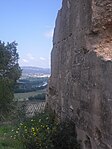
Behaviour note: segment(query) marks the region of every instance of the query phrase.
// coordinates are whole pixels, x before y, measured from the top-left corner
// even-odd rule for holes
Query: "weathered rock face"
[[[78,136],[82,143],[82,149],[112,149],[112,0],[63,0],[62,9],[58,13],[55,30],[54,29],[53,48],[51,55],[51,76],[49,84],[48,95],[48,103],[51,107],[61,118],[65,118],[67,116],[71,118],[75,121],[77,129]]]

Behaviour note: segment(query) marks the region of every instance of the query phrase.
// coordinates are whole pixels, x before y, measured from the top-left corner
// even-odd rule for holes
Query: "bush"
[[[13,136],[14,138],[15,139],[16,139],[23,143],[25,148],[30,149],[43,149],[47,148],[49,149],[53,149],[52,139],[52,135],[55,131],[57,127],[56,125],[57,125],[55,121],[54,122],[54,118],[53,115],[52,115],[48,113],[43,113],[39,114],[35,117],[31,119],[29,119],[24,122],[19,124],[18,128],[16,128],[14,132],[15,132]]]
[[[28,99],[31,101],[32,100],[45,100],[45,95],[47,94],[44,93],[39,94],[34,96],[30,96]]]
[[[75,129],[74,123],[73,123],[69,121],[64,123],[58,123],[56,120],[54,115],[50,113],[46,112],[47,113],[42,113],[32,118],[28,119],[24,122],[19,124],[18,128],[16,128],[14,132],[13,138],[18,140],[19,141],[23,144],[25,149],[80,149],[79,143],[77,141],[77,137]]]
[[[23,148],[22,144],[18,141],[13,139],[12,136],[13,132],[10,130],[13,130],[14,126],[13,126],[9,124],[2,124],[4,125],[0,125],[0,149],[23,149]]]
[[[80,145],[77,140],[77,136],[75,128],[75,125],[72,121],[68,120],[66,121],[61,123],[58,125],[55,135],[54,133],[52,137],[53,139],[53,144],[55,148],[56,149],[80,149]]]

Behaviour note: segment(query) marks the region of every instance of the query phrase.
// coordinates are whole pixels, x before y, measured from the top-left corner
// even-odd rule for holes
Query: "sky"
[[[18,43],[18,47],[17,47],[19,55],[19,62],[20,66],[34,66],[46,68],[50,68],[50,53],[52,49],[52,40],[54,27],[57,14],[58,11],[61,7],[62,0],[0,0],[0,13],[1,17],[0,26],[0,40],[6,42],[11,42],[15,41]]]

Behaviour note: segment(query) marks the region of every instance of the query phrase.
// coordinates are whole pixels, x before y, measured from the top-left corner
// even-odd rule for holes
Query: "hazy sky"
[[[50,67],[50,54],[52,47],[52,38],[53,30],[57,13],[61,6],[61,1],[63,0],[0,0],[0,13],[1,17],[0,26],[0,40],[7,42],[17,41],[18,45],[18,51],[20,58],[19,62],[21,66],[31,66],[46,67]]]

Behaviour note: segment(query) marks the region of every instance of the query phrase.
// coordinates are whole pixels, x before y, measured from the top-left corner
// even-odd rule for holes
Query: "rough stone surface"
[[[67,117],[72,118],[75,122],[77,129],[78,137],[82,143],[82,149],[112,149],[112,0],[63,0],[62,7],[59,11],[57,16],[56,23],[53,40],[53,48],[51,54],[51,77],[49,82],[48,95],[48,103],[51,108],[63,119]]]

